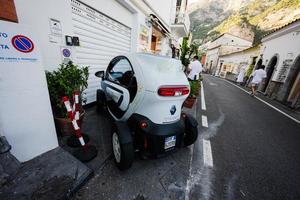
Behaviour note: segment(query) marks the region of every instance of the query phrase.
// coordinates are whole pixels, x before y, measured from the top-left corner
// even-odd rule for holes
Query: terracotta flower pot
[[[68,118],[64,118],[54,117],[55,121],[55,124],[58,131],[61,136],[69,136],[76,133],[75,132],[75,131],[72,124],[71,120]],[[79,118],[80,126],[81,128],[81,124],[82,125],[85,113],[85,110],[83,110],[80,114],[80,120]]]
[[[194,97],[188,97],[185,101],[183,105],[184,107],[188,108],[192,108],[196,100],[196,98]]]

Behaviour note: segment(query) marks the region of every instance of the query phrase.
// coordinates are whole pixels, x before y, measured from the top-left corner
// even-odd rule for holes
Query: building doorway
[[[255,69],[259,69],[257,68],[260,67],[262,65],[263,61],[261,58],[260,58],[256,65]]]
[[[162,42],[164,38],[164,37],[161,31],[157,28],[153,26],[152,28],[151,45],[151,50],[153,54],[160,54],[162,49]]]
[[[152,52],[155,52],[156,48],[157,38],[155,35],[152,35],[151,40],[151,48]]]
[[[276,66],[278,61],[278,57],[277,56],[273,56],[270,61],[267,67],[267,76],[263,87],[262,92],[265,92],[268,86],[273,74],[275,67]]]
[[[221,62],[219,68],[218,74],[216,75],[220,75],[222,69],[223,63],[224,62]]]
[[[297,107],[297,103],[299,103],[300,91],[300,56],[298,56],[294,64],[294,70],[289,73],[293,73],[292,76],[289,86],[288,90],[287,103],[293,107]]]
[[[213,61],[211,59],[209,69],[209,73],[212,74],[212,69]]]

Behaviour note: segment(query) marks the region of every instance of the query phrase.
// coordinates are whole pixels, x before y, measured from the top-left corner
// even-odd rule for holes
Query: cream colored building
[[[263,48],[262,47],[263,59],[263,63],[266,67],[267,74],[267,78],[265,84],[261,85],[260,90],[270,97],[286,104],[294,108],[298,108],[299,110],[300,104],[300,37],[300,18],[282,27],[275,30],[269,34],[265,36],[262,40]]]
[[[261,44],[254,46],[241,51],[231,53],[220,56],[218,64],[218,69],[220,70],[216,72],[216,75],[225,78],[231,79],[235,79],[239,73],[241,69],[242,68],[243,68],[247,71],[250,65],[255,65],[259,59],[260,58]]]
[[[218,65],[220,56],[239,51],[249,48],[252,44],[252,42],[233,35],[228,33],[226,33],[219,36],[219,37],[214,40],[210,42],[207,48],[206,58],[205,65],[205,70],[210,73],[214,75],[216,75],[220,69]]]

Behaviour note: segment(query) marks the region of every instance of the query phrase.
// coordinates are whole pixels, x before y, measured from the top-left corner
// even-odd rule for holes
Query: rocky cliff
[[[209,40],[223,33],[228,32],[243,38],[250,40],[254,40],[254,43],[259,42],[262,36],[269,31],[284,25],[296,19],[300,18],[300,0],[239,0],[235,1],[231,0],[225,1],[210,0],[204,5],[202,1],[198,6],[191,4],[189,10],[191,11],[190,15],[192,24],[191,29],[193,35],[193,39],[200,42]]]

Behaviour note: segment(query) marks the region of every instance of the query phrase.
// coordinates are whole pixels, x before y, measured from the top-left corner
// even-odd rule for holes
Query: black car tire
[[[131,134],[127,125],[121,124],[117,124],[113,126],[112,131],[112,144],[114,159],[117,166],[121,171],[125,170],[131,167],[134,160],[134,150],[133,143],[131,138]],[[118,144],[119,146],[119,158],[117,155],[116,150]]]
[[[197,140],[198,134],[198,125],[197,121],[192,117],[193,116],[187,115],[185,121],[185,131],[184,142],[184,146],[188,146],[192,144]]]

